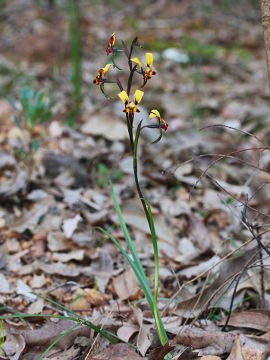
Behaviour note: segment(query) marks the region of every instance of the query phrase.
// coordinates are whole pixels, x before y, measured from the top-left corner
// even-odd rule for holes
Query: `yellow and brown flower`
[[[134,101],[131,102],[130,103],[128,94],[123,89],[118,95],[119,97],[125,105],[125,110],[124,108],[123,112],[131,114],[134,114],[134,112],[140,112],[140,111],[137,106],[141,101],[144,94],[144,92],[140,90],[136,90],[134,94]]]
[[[107,56],[112,53],[114,52],[115,36],[115,32],[114,32],[109,39],[108,46],[107,44],[106,52]]]
[[[159,122],[159,127],[165,131],[167,131],[168,127],[168,123],[164,120],[162,119],[160,114],[158,110],[154,109],[149,112],[149,117],[150,119],[157,118]]]
[[[94,80],[93,81],[93,82],[95,85],[99,85],[101,83],[105,80],[103,77],[109,70],[109,68],[114,64],[107,64],[105,67],[98,70],[98,74]]]
[[[145,56],[145,60],[146,66],[144,70],[143,67],[143,66],[140,60],[137,57],[130,59],[139,66],[142,72],[144,79],[145,83],[148,79],[152,79],[150,78],[157,73],[152,69],[153,61],[153,54],[151,53],[146,53]]]

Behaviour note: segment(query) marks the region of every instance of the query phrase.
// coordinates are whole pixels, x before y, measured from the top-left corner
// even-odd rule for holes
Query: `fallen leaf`
[[[269,310],[259,309],[257,310],[243,311],[232,314],[229,321],[228,325],[230,326],[242,328],[248,328],[263,331],[270,330],[270,314]],[[220,322],[220,325],[224,325],[226,320],[225,318],[224,320]]]
[[[121,207],[123,214],[124,219],[127,224],[148,234],[150,234],[149,227],[142,208],[140,203],[137,200],[132,199],[125,201]],[[170,226],[167,225],[162,215],[153,215],[154,220],[155,224],[156,234],[158,238],[163,240],[169,243],[173,243],[174,235]],[[117,215],[114,214],[112,217],[113,221],[118,223],[119,221]]]
[[[0,293],[9,293],[10,291],[10,287],[8,282],[4,275],[1,272],[0,274]]]
[[[28,229],[33,233],[41,217],[45,215],[48,211],[53,202],[53,197],[51,196],[46,196],[48,197],[43,200],[36,203],[35,202],[30,211],[25,210],[22,215],[19,219],[10,224],[10,229],[19,233],[21,233]]]
[[[151,344],[150,337],[150,331],[152,327],[143,323],[143,314],[141,309],[137,308],[134,307],[133,310],[135,318],[139,326],[139,332],[137,340],[137,347],[140,352],[144,357]]]
[[[71,238],[73,234],[77,228],[80,221],[82,221],[82,217],[78,214],[73,218],[72,218],[64,220],[63,225],[63,230],[66,237],[67,238]]]
[[[134,325],[128,324],[120,327],[117,331],[117,336],[121,339],[126,342],[129,342],[130,338],[137,332],[139,331],[139,330],[138,326]]]
[[[81,127],[82,133],[89,135],[95,135],[102,136],[112,141],[119,140],[125,140],[128,136],[126,125],[117,117],[113,116],[110,112],[110,114],[106,114],[92,115],[88,121]],[[95,125],[99,124],[99,126]]]
[[[53,253],[53,260],[59,261],[62,262],[68,262],[72,260],[76,260],[79,261],[83,260],[84,256],[84,250],[74,250],[68,253]]]
[[[238,333],[235,338],[235,340],[230,354],[227,360],[247,360],[243,357],[242,350],[240,342],[239,335]],[[254,360],[256,360],[255,357]]]
[[[194,349],[199,349],[199,356],[206,355],[221,355],[226,353],[230,353],[234,342],[235,337],[233,334],[221,332],[206,331],[199,328],[185,326],[180,329],[179,334],[173,339],[172,344],[181,344],[186,346],[190,346]]]
[[[143,358],[137,354],[136,353],[131,347],[126,344],[116,344],[114,345],[110,345],[108,348],[101,352],[97,354],[93,354],[88,357],[87,360],[121,360],[125,359],[132,360],[137,360],[146,359],[144,356]]]
[[[45,285],[47,281],[44,275],[45,274],[37,275],[35,273],[31,281],[31,287],[35,289],[41,288]]]
[[[24,337],[20,334],[13,334],[10,329],[8,325],[4,324],[3,329],[4,327],[5,340],[6,341],[2,344],[1,349],[8,358],[8,359],[13,360],[19,360],[20,357],[26,345]]]
[[[26,284],[21,280],[18,280],[17,283],[16,293],[23,296],[28,302],[32,302],[36,300],[36,295],[32,294],[32,289]]]
[[[77,268],[62,264],[61,262],[53,263],[49,264],[38,261],[38,267],[43,271],[48,274],[55,274],[68,277],[75,277],[79,275],[84,270],[81,268]]]
[[[26,175],[24,171],[17,167],[15,158],[11,155],[6,152],[0,151],[0,173],[1,177],[0,188],[0,197],[7,198],[14,195],[26,187]],[[6,176],[6,170],[8,170],[8,175]]]
[[[84,291],[86,297],[88,302],[92,305],[97,306],[99,306],[103,304],[103,300],[102,296],[98,290],[94,289],[85,288]]]
[[[98,287],[101,293],[104,293],[108,282],[112,275],[113,270],[114,268],[113,261],[111,257],[108,253],[103,250],[100,250],[98,255],[98,259],[94,261],[93,260],[92,271],[92,275],[95,275],[96,277]]]
[[[48,242],[48,247],[51,252],[60,251],[69,250],[71,244],[69,240],[67,240],[63,232],[59,231],[50,231],[48,234],[47,240]]]
[[[42,312],[44,307],[44,300],[40,298],[38,299],[30,305],[27,312],[30,314],[38,314]]]
[[[195,245],[200,251],[200,253],[204,253],[211,249],[211,241],[209,236],[208,231],[203,222],[201,218],[197,215],[190,215],[189,218],[189,234],[192,240]]]
[[[165,345],[166,346],[160,346],[152,350],[150,350],[148,358],[148,360],[164,360],[164,358],[170,351],[174,349],[174,346],[171,346],[168,341]]]
[[[127,271],[113,279],[113,286],[115,291],[117,295],[120,300],[134,299],[138,293],[140,289],[140,287],[139,287],[133,271],[131,270],[133,269],[128,269]]]
[[[45,345],[51,344],[60,334],[66,331],[77,324],[73,321],[60,319],[58,322],[47,321],[42,327],[36,329],[30,330],[22,330],[20,334],[24,336],[25,341],[28,346]],[[67,349],[77,336],[90,336],[91,329],[86,326],[79,326],[70,333],[68,334],[56,344],[56,347],[63,349]]]
[[[187,279],[189,279],[198,275],[210,269],[221,260],[219,256],[214,255],[213,257],[206,261],[202,262],[201,262],[197,265],[188,267],[184,269],[179,271],[177,274]],[[214,268],[214,272],[216,272],[219,270],[219,266],[218,265]]]

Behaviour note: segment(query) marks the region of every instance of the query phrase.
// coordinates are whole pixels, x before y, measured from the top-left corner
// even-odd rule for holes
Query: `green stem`
[[[137,152],[138,142],[141,130],[142,121],[141,120],[137,128],[136,133],[135,139],[134,143],[132,147],[133,155],[133,169],[136,187],[137,191],[143,207],[149,226],[149,227],[151,231],[150,222],[150,221],[146,205],[144,200],[145,198],[140,187],[140,184],[138,178],[138,171],[137,156]]]
[[[137,152],[139,137],[140,137],[142,121],[141,120],[137,127],[136,134],[134,144],[132,149],[133,151],[133,164],[134,176],[137,190],[147,219],[151,235],[154,253],[155,270],[154,289],[154,301],[152,310],[155,320],[157,327],[157,329],[162,346],[166,344],[168,340],[167,335],[160,317],[157,305],[158,292],[159,276],[159,266],[158,249],[155,228],[150,205],[145,198],[141,190],[138,178],[137,159]]]

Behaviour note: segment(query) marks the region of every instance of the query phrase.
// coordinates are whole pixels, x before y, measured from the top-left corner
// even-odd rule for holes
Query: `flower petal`
[[[120,99],[121,99],[124,104],[125,104],[129,101],[129,97],[127,93],[125,92],[127,91],[122,90],[124,91],[121,91],[118,95]]]
[[[168,128],[168,124],[165,120],[161,120],[164,121],[162,123],[162,127],[161,128],[166,132]]]
[[[146,65],[150,67],[152,66],[153,62],[153,54],[151,53],[146,53],[145,55]]]
[[[136,90],[134,96],[134,100],[135,104],[136,104],[140,103],[144,94],[144,92],[140,90]]]
[[[142,64],[140,60],[136,57],[137,58],[132,58],[131,61],[137,64],[137,66],[138,64],[140,68],[142,68]]]
[[[113,32],[109,40],[109,46],[112,47],[114,46],[115,42],[115,32]]]
[[[151,110],[149,114],[149,118],[152,119],[155,117],[156,117],[160,120],[158,121],[161,121],[161,117],[159,111],[155,109],[154,109],[152,110]]]
[[[104,74],[107,73],[110,67],[110,66],[114,65],[110,63],[109,64],[105,64],[107,65],[103,68],[102,67],[103,71]]]

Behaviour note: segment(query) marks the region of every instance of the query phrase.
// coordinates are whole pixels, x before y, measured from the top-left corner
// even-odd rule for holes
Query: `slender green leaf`
[[[98,228],[98,229],[110,238],[116,246],[122,253],[130,265],[133,270],[142,289],[149,305],[153,313],[153,297],[149,284],[145,275],[145,273],[142,274],[141,272],[136,265],[136,264],[130,257],[127,253],[119,243],[110,233],[103,229],[99,227]]]
[[[62,339],[67,335],[73,331],[74,329],[78,327],[78,324],[75,325],[64,332],[56,338],[50,346],[48,346],[48,347],[43,353],[39,359],[39,360],[43,360],[49,351]]]
[[[141,274],[145,276],[145,274],[136,250],[134,245],[132,241],[126,225],[119,205],[117,201],[112,182],[110,182],[111,190],[114,204],[117,214],[120,224],[120,226],[122,230],[126,240],[128,246],[134,261],[138,269],[141,273]]]
[[[158,294],[159,274],[159,265],[158,250],[156,234],[153,218],[151,208],[149,204],[146,199],[143,199],[146,205],[148,214],[149,224],[150,228],[153,247],[154,252],[155,272],[154,298],[154,315],[160,340],[163,347],[166,343],[167,343],[168,339],[166,332],[164,328],[158,312],[157,303]]]

